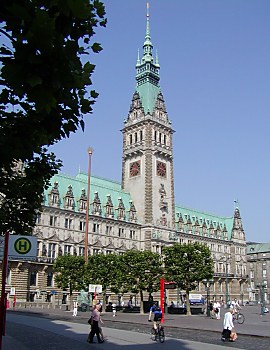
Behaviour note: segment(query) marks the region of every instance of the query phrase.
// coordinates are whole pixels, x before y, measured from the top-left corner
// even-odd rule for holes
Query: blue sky
[[[247,241],[269,242],[270,193],[269,189],[270,169],[269,161],[270,133],[269,103],[270,83],[270,0],[151,0],[150,5],[150,24],[152,43],[158,51],[160,67],[160,83],[174,131],[174,168],[176,204],[222,216],[233,216],[234,200],[238,199]],[[135,86],[135,68],[138,47],[142,53],[146,22],[146,0],[105,0],[108,23],[107,28],[97,30],[96,40],[102,44],[104,50],[98,55],[91,54],[89,59],[97,65],[93,78],[93,86],[100,94],[92,115],[86,117],[86,130],[75,134],[51,148],[63,162],[62,173],[75,175],[79,168],[86,173],[88,164],[87,147],[92,146],[94,150],[92,158],[92,174],[121,182],[122,135],[120,131],[128,112]]]

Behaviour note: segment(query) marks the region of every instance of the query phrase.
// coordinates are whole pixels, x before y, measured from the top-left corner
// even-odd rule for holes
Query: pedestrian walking
[[[224,317],[223,328],[222,336],[221,340],[224,341],[235,341],[237,337],[236,333],[234,330],[233,318],[232,315],[234,311],[234,309],[230,307],[229,311],[225,313]]]
[[[217,320],[221,319],[220,318],[220,312],[221,306],[219,302],[217,301],[215,301],[213,306],[215,315]]]
[[[115,301],[112,305],[113,318],[114,317],[116,316],[116,306]]]
[[[87,342],[92,343],[93,343],[94,334],[95,335],[96,335],[98,342],[99,343],[103,343],[104,341],[104,340],[100,332],[100,323],[104,323],[103,322],[100,315],[100,310],[101,306],[100,304],[96,304],[93,308],[92,315],[92,319],[91,330],[88,336]]]
[[[73,316],[77,316],[78,308],[78,303],[79,302],[75,301],[73,303]]]

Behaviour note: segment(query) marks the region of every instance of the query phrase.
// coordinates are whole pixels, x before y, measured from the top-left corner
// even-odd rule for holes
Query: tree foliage
[[[58,171],[60,164],[55,158],[53,154],[49,154],[46,147],[68,136],[79,128],[84,129],[84,116],[92,112],[93,103],[98,95],[96,91],[87,89],[92,83],[91,79],[95,66],[82,58],[91,52],[96,53],[100,52],[101,48],[100,44],[92,41],[96,26],[105,26],[106,22],[104,4],[98,0],[1,0],[0,5],[0,36],[3,43],[0,49],[1,70],[0,75],[0,191],[6,208],[0,214],[0,227],[4,223],[9,223],[9,229],[18,230],[18,225],[12,225],[13,217],[19,217],[19,223],[26,223],[20,229],[33,226],[33,217],[36,209],[39,209],[42,199],[42,193],[50,178]],[[25,171],[22,177],[8,179],[18,161],[23,163]],[[35,176],[35,180],[32,187],[28,184]]]
[[[167,280],[175,282],[178,287],[186,291],[187,307],[187,314],[190,314],[189,296],[189,292],[195,289],[198,283],[204,279],[213,278],[214,270],[214,265],[210,249],[206,245],[199,243],[191,243],[187,244],[175,244],[171,246],[163,248],[164,260],[164,266]]]
[[[53,267],[54,272],[56,273],[55,282],[58,288],[61,288],[65,290],[68,290],[70,295],[72,295],[73,291],[77,291],[85,288],[85,283],[84,279],[85,273],[85,261],[83,256],[77,256],[66,255],[60,256],[55,260]]]
[[[104,304],[105,306],[107,288],[111,286],[116,278],[116,273],[118,269],[119,255],[113,254],[106,255],[102,254],[95,255],[89,256],[87,267],[86,266],[85,280],[87,284],[98,284],[102,285],[103,293]]]
[[[142,314],[143,311],[143,291],[146,291],[150,294],[155,291],[158,291],[160,286],[160,280],[163,275],[163,271],[161,259],[160,254],[149,251],[141,251],[129,250],[124,254],[120,257],[121,261],[120,266],[121,266],[120,279],[121,282],[125,287],[128,290],[135,293],[140,293],[141,304],[140,306]]]

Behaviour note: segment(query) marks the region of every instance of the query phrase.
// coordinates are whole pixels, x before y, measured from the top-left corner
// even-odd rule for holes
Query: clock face
[[[165,163],[158,161],[157,161],[156,165],[156,169],[157,175],[162,177],[166,177],[166,163]]]
[[[130,175],[131,177],[140,175],[140,169],[141,171],[140,167],[141,169],[140,165],[140,161],[137,161],[130,164]]]

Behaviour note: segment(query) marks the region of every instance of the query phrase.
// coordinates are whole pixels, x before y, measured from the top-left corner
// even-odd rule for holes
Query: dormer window
[[[87,202],[86,190],[84,189],[83,188],[81,194],[78,205],[79,209],[79,211],[84,212],[86,210]]]
[[[75,206],[73,191],[72,187],[70,184],[68,187],[68,190],[64,198],[65,202],[65,208],[67,209],[74,210]]]
[[[52,189],[49,194],[48,196],[49,200],[49,204],[52,206],[57,207],[59,206],[59,187],[58,182],[55,182]]]

